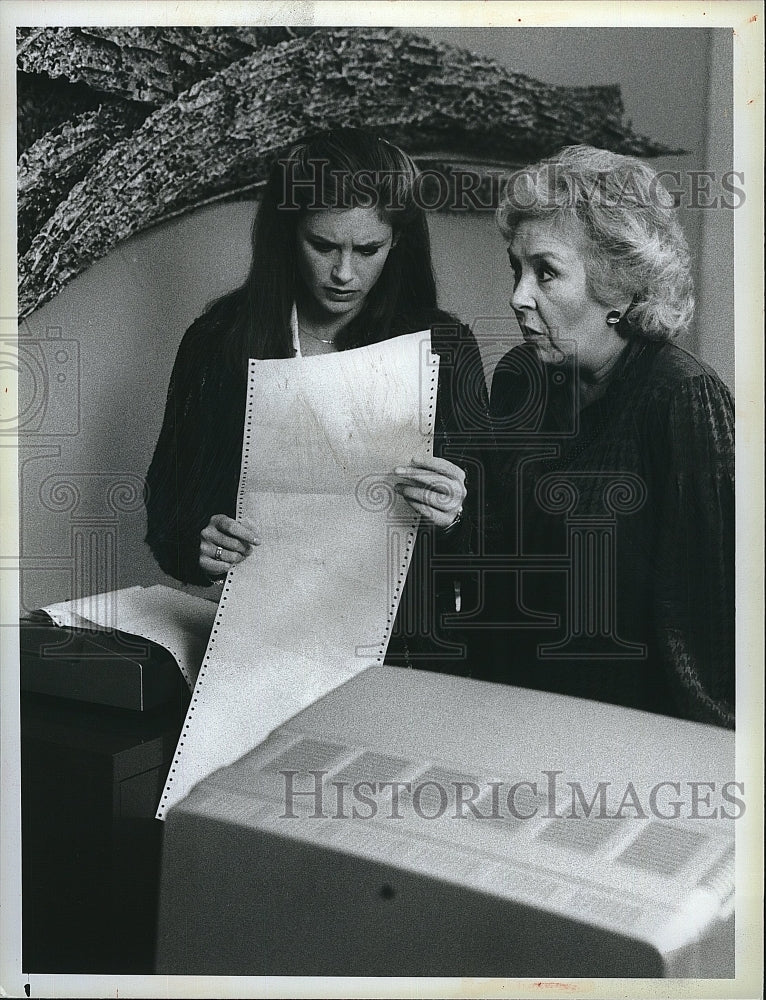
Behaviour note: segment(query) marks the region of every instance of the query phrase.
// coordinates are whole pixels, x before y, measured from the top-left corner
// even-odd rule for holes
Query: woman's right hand
[[[200,535],[199,564],[200,568],[212,581],[224,577],[230,568],[240,562],[249,555],[253,547],[261,543],[255,536],[253,528],[247,520],[239,522],[223,514],[214,514]]]

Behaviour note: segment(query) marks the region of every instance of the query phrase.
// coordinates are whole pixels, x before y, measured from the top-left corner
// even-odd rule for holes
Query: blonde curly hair
[[[516,172],[509,178],[497,215],[498,226],[506,239],[511,240],[518,225],[526,219],[546,219],[566,227],[576,221],[587,242],[586,271],[590,293],[598,302],[608,303],[629,297],[632,302],[620,322],[622,332],[657,340],[667,340],[687,329],[695,308],[688,244],[676,216],[673,199],[654,170],[641,160],[585,145],[567,146],[554,156]]]

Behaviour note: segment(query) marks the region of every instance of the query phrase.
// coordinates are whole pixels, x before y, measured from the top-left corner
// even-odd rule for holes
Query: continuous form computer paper
[[[136,586],[85,597],[48,606],[43,609],[58,626],[78,626],[87,623],[141,637],[160,645],[169,651],[175,660],[190,689],[194,687],[213,624],[216,608],[213,602],[161,585],[146,587]]]
[[[363,669],[383,661],[417,531],[418,517],[393,488],[395,467],[432,454],[439,357],[432,355],[428,331],[345,352],[303,358],[251,361],[237,515],[251,519],[261,544],[228,574],[208,646],[157,814],[159,818],[198,781],[253,748],[276,726]]]

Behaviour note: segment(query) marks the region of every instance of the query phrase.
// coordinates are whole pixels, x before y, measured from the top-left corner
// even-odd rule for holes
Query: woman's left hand
[[[433,457],[413,461],[409,466],[399,466],[393,471],[402,481],[396,484],[396,489],[407,501],[415,511],[439,528],[447,528],[453,524],[459,516],[466,496],[465,477],[464,471],[453,463],[445,459]]]

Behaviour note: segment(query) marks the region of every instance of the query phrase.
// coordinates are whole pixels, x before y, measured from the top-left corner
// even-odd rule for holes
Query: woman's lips
[[[341,299],[345,299],[353,297],[356,293],[356,290],[352,289],[342,289],[334,288],[330,286],[326,286],[325,291],[329,296]]]
[[[547,339],[547,335],[543,332],[532,327],[525,322],[523,314],[516,313],[516,319],[524,339],[538,339],[542,338]]]

